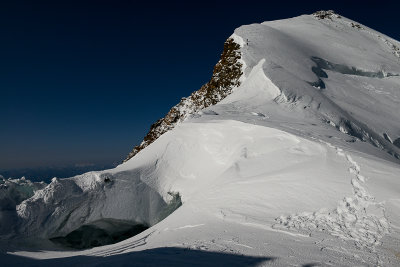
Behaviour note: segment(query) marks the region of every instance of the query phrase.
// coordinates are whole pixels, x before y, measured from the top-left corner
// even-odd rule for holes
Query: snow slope
[[[400,136],[400,60],[397,48],[400,43],[367,27],[328,11],[327,16],[307,15],[289,19],[242,26],[231,36],[240,46],[243,73],[241,85],[219,103],[194,114],[163,135],[128,161],[113,169],[88,173],[67,179],[54,179],[49,185],[18,205],[15,231],[1,238],[2,250],[1,259],[5,264],[20,265],[83,265],[134,264],[140,266],[197,266],[290,265],[367,265],[398,266],[400,262],[400,173],[398,140]],[[84,225],[98,224],[107,219],[149,226],[147,230],[134,237],[115,244],[84,250],[66,250],[45,240],[50,238],[64,236]]]

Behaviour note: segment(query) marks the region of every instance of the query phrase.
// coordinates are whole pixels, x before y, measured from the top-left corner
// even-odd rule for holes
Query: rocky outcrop
[[[210,81],[202,86],[199,90],[194,92],[188,98],[182,98],[182,100],[167,113],[165,117],[160,119],[151,126],[149,131],[140,145],[134,147],[127,157],[124,162],[135,156],[140,151],[155,141],[159,137],[166,132],[174,128],[179,123],[183,121],[191,115],[209,106],[214,105],[223,99],[231,93],[233,88],[240,85],[240,78],[242,74],[242,65],[240,61],[241,56],[240,45],[234,42],[233,38],[228,38],[224,44],[224,49],[218,62],[215,66]]]
[[[314,13],[313,12],[313,16],[319,19],[332,19],[332,17],[336,18],[340,18],[342,17],[334,12],[336,11],[330,10],[320,10],[322,11],[318,11]]]

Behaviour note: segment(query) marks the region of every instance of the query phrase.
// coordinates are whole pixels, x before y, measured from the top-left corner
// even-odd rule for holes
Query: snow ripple
[[[346,240],[353,240],[358,248],[367,248],[374,252],[375,246],[381,244],[380,239],[389,232],[389,223],[385,215],[385,209],[383,203],[376,202],[374,197],[370,195],[363,185],[367,179],[360,173],[360,167],[354,159],[349,155],[344,153],[343,150],[328,143],[321,141],[330,147],[336,149],[336,153],[340,156],[345,158],[350,165],[349,172],[353,177],[351,183],[353,191],[353,195],[349,197],[345,197],[334,210],[321,209],[320,211],[310,212],[304,212],[297,214],[286,216],[281,216],[275,219],[278,223],[272,226],[276,228],[282,227],[286,229],[292,229],[308,231],[310,236],[312,231],[322,231]]]

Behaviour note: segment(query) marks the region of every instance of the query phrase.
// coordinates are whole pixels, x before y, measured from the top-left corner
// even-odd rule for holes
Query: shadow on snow
[[[250,256],[208,251],[174,247],[166,247],[162,248],[157,248],[146,250],[133,252],[105,257],[87,256],[76,256],[64,258],[50,259],[41,260],[23,257],[10,254],[4,254],[0,256],[0,260],[4,266],[61,266],[65,265],[72,266],[76,265],[81,266],[111,266],[109,265],[118,266],[124,265],[127,266],[213,266],[255,266],[263,262],[272,261],[276,258],[270,257],[262,257]]]

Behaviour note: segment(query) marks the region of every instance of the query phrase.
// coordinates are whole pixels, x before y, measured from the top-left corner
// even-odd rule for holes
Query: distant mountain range
[[[12,178],[14,179],[24,177],[29,180],[37,182],[42,181],[49,183],[53,177],[63,178],[70,177],[81,174],[91,171],[95,171],[113,168],[117,166],[119,163],[105,164],[82,163],[80,164],[69,165],[63,166],[55,166],[31,168],[26,168],[10,169],[4,170],[0,169],[0,173],[5,179]]]

